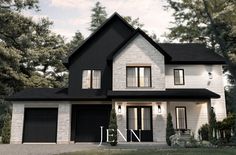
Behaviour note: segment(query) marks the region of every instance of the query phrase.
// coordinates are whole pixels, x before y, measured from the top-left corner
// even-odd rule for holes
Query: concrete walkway
[[[129,150],[148,149],[165,149],[169,148],[168,146],[164,144],[148,143],[123,143],[119,144],[115,147],[111,147],[111,146],[105,143],[101,146],[99,148],[97,143],[80,143],[78,144],[65,144],[67,145],[59,144],[0,144],[0,155],[51,155],[63,153],[68,152],[73,152],[86,150],[97,149],[101,149],[108,150],[113,149],[115,150],[120,149]]]

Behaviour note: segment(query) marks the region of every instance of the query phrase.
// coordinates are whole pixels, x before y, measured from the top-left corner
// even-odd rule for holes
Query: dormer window
[[[131,87],[129,88],[135,87],[133,88],[138,87],[151,87],[151,68],[150,66],[138,67],[128,66],[127,69],[126,75],[127,81],[126,79],[127,85],[127,87]]]
[[[101,87],[101,70],[83,70],[82,77],[82,88],[85,89],[100,89]]]

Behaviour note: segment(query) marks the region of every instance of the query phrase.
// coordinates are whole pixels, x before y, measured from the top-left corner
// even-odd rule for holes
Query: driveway
[[[164,144],[148,143],[132,143],[126,144],[128,143],[120,144],[115,147],[111,147],[111,146],[107,144],[103,144],[102,146],[98,147],[98,144],[90,143],[81,143],[77,144],[0,144],[0,155],[51,155],[68,152],[73,152],[87,150],[96,149],[100,149],[107,150],[114,149],[135,150],[144,148],[147,149],[153,149],[162,148],[164,149],[169,147]]]

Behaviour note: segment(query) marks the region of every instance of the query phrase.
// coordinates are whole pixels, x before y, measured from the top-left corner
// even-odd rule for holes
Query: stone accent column
[[[70,140],[71,126],[71,104],[69,103],[61,103],[60,105],[59,103],[58,110],[58,117],[57,134],[57,144],[69,144]]]
[[[152,103],[153,119],[153,141],[156,142],[165,142],[166,133],[166,129],[167,113],[167,102],[154,102]],[[158,106],[159,104],[161,108],[161,112],[159,114],[158,110]]]
[[[17,103],[13,103],[12,117],[11,128],[11,134],[10,143],[13,144],[20,144],[22,143],[23,133],[24,114],[24,104]]]
[[[126,119],[127,118],[126,115],[126,102],[115,102],[115,106],[117,117],[117,122],[118,128],[125,138],[127,139],[127,134],[126,127],[127,129],[126,122],[127,122]],[[119,133],[117,133],[118,135],[118,142],[125,142],[125,141]],[[118,106],[120,105],[121,107],[121,111],[119,114],[118,110]]]

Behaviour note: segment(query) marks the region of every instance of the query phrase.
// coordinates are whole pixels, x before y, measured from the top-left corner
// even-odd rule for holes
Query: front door
[[[129,106],[131,107],[127,107],[127,141],[138,141],[137,137],[142,141],[153,141],[152,121],[152,107],[137,107]]]

